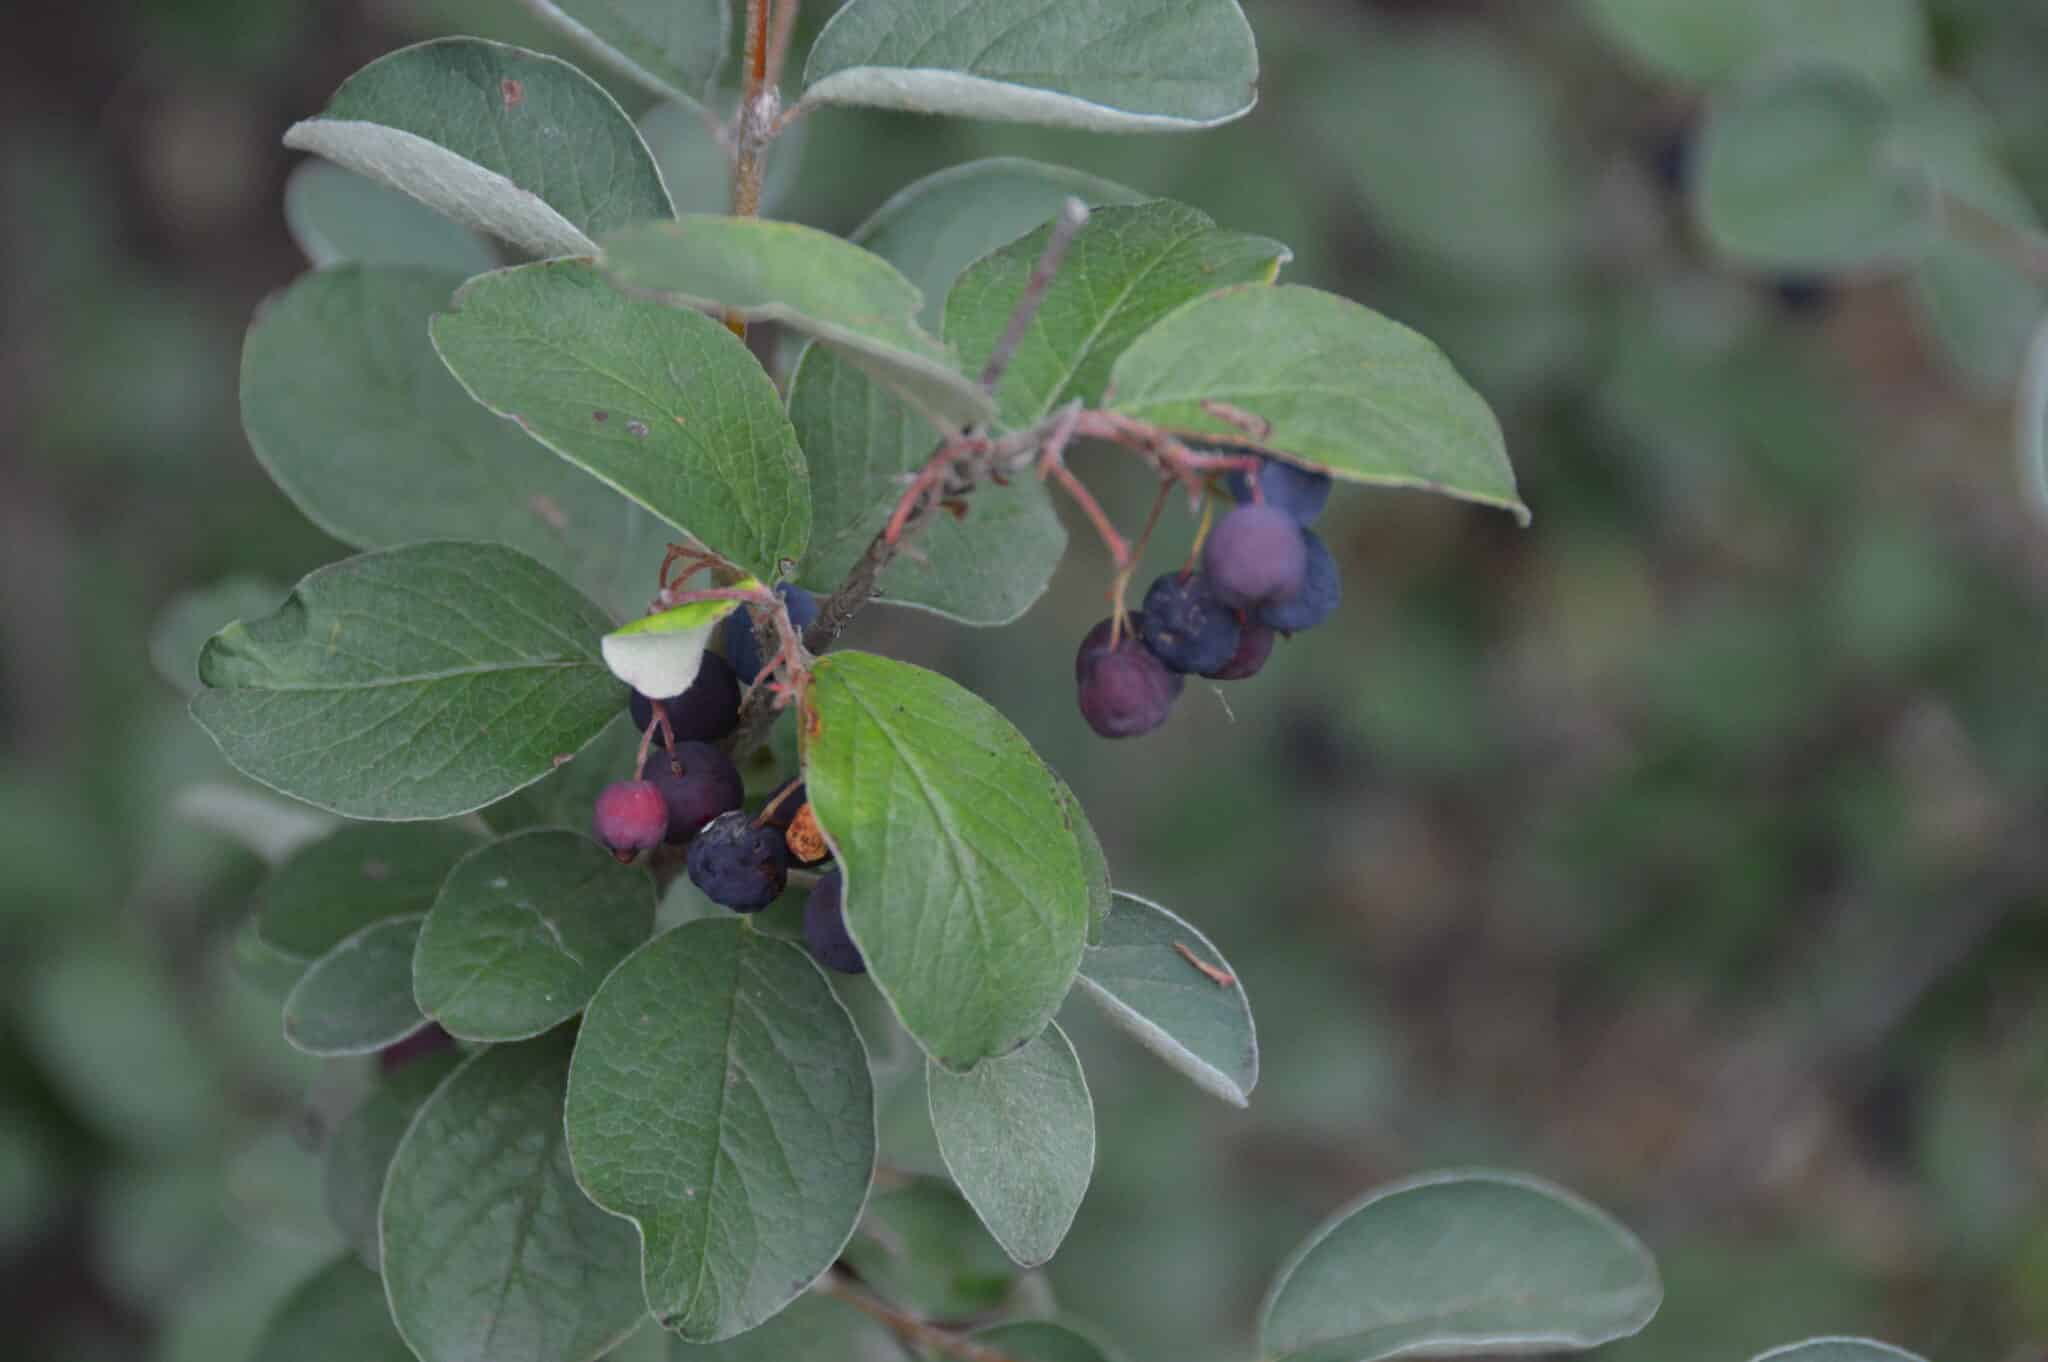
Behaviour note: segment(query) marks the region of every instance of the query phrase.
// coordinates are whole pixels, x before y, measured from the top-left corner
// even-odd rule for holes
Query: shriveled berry
[[[750,610],[743,607],[727,617],[722,627],[726,654],[742,685],[752,685],[764,663],[755,640]],[[811,593],[793,584],[783,583],[776,588],[796,628],[802,630],[814,622],[819,612],[819,604]]]
[[[1201,674],[1214,680],[1233,680],[1249,678],[1261,670],[1271,653],[1276,637],[1275,630],[1263,623],[1252,619],[1241,628],[1238,647],[1232,657],[1221,667]]]
[[[635,853],[659,844],[667,831],[669,814],[662,793],[651,780],[613,782],[600,792],[595,803],[593,825],[596,838],[622,860],[631,860]]]
[[[825,874],[813,888],[807,900],[804,917],[804,927],[807,944],[819,963],[832,970],[847,974],[866,973],[864,958],[848,932],[844,920],[842,878],[837,870]]]
[[[1257,483],[1265,504],[1285,512],[1303,527],[1311,524],[1323,511],[1332,490],[1332,482],[1328,475],[1274,459],[1264,459],[1257,475]],[[1240,504],[1252,503],[1252,478],[1241,471],[1233,471],[1228,478],[1229,489]]]
[[[1301,590],[1289,600],[1262,606],[1257,615],[1261,622],[1280,633],[1289,635],[1315,627],[1336,609],[1342,595],[1338,569],[1334,559],[1321,539],[1311,530],[1302,530],[1308,561]]]
[[[811,805],[805,802],[785,831],[785,835],[791,859],[799,865],[808,866],[819,864],[830,857],[831,851]]]
[[[1161,726],[1184,685],[1184,677],[1168,669],[1139,639],[1126,630],[1114,648],[1108,646],[1109,623],[1103,622],[1084,639],[1076,664],[1080,674],[1078,701],[1083,717],[1099,735],[1112,738],[1137,736]]]
[[[781,895],[787,882],[787,849],[783,833],[775,828],[757,825],[742,811],[723,813],[702,828],[690,846],[687,858],[688,877],[711,900],[736,911],[755,912],[767,907]]]
[[[1211,530],[1203,548],[1203,561],[1214,595],[1229,605],[1248,610],[1268,603],[1287,600],[1301,590],[1306,570],[1307,553],[1301,528],[1289,515],[1273,506],[1240,506],[1222,517]]]
[[[704,742],[679,742],[671,752],[657,740],[650,753],[644,775],[659,788],[668,812],[667,841],[677,845],[687,841],[707,823],[723,813],[740,808],[744,798],[744,782],[734,763],[722,751]]]
[[[1172,671],[1204,673],[1227,663],[1237,650],[1240,628],[1237,612],[1214,597],[1204,573],[1166,573],[1153,582],[1145,597],[1141,636],[1147,648]]]
[[[661,701],[677,740],[710,742],[722,739],[736,729],[742,692],[733,667],[726,659],[706,651],[695,681],[679,695]],[[644,732],[653,719],[653,701],[636,690],[630,694],[629,709],[635,729]]]

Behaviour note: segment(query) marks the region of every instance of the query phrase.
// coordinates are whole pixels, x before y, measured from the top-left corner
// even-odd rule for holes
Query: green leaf
[[[1804,0],[1792,5],[1779,0],[1716,0],[1709,5],[1693,0],[1590,0],[1591,14],[1612,40],[1659,73],[1695,83],[1714,83],[1764,63],[1780,66],[1818,64],[1844,67],[1883,83],[1904,83],[1922,76],[1931,62],[1930,34],[1918,0]]]
[[[274,616],[229,626],[206,645],[199,669],[209,690],[193,698],[191,711],[235,766],[258,781],[314,805],[355,818],[404,820],[451,817],[474,810],[537,780],[582,746],[616,716],[624,696],[598,656],[597,641],[611,623],[573,588],[526,555],[497,545],[439,541],[364,554],[309,574]]]
[[[1068,1038],[1054,1023],[1020,1051],[977,1065],[972,1072],[959,1076],[929,1063],[927,1077],[929,1108],[941,1155],[964,1195],[1004,1250],[1023,1267],[1034,1268],[1050,1260],[1068,1231],[1084,1197],[1093,1172],[1095,1152],[1094,1107],[1080,1062]]]
[[[1136,203],[1148,197],[1140,192],[1081,171],[1020,158],[999,157],[957,165],[915,181],[889,198],[849,239],[889,261],[919,289],[925,300],[920,321],[935,332],[942,326],[946,296],[961,272],[976,260],[1050,220],[1071,196],[1091,206]]]
[[[1918,1355],[1896,1346],[1874,1340],[1851,1337],[1819,1337],[1781,1346],[1758,1354],[1751,1362],[1925,1362]]]
[[[326,161],[301,162],[286,180],[283,215],[292,238],[314,268],[323,269],[346,263],[421,267],[455,272],[463,278],[501,265],[495,251],[475,233],[428,208],[412,197]]]
[[[285,594],[283,588],[260,578],[236,576],[178,595],[159,614],[151,630],[149,643],[150,659],[161,677],[188,697],[200,689],[197,664],[202,647],[211,635],[235,620],[257,616],[273,611]]]
[[[421,43],[380,57],[344,82],[321,115],[295,124],[285,135],[285,145],[317,154],[417,199],[454,220],[539,255],[590,254],[597,236],[630,222],[667,216],[673,212],[652,157],[625,113],[604,89],[565,61],[503,44],[460,36]]]
[[[488,845],[461,861],[448,876],[422,928],[413,964],[413,986],[420,1009],[457,1037],[480,1041],[512,1041],[542,1033],[580,1011],[612,968],[650,935],[657,895],[645,869],[621,864],[589,838],[561,829],[537,829]]]
[[[384,1077],[335,1129],[326,1149],[322,1183],[323,1200],[330,1219],[369,1268],[377,1269],[380,1259],[378,1212],[390,1163],[416,1112],[463,1059],[457,1051],[445,1050],[413,1058]]]
[[[294,1290],[270,1319],[252,1356],[252,1362],[416,1362],[393,1325],[379,1277],[351,1256],[339,1259]]]
[[[391,1162],[379,1219],[390,1309],[400,1331],[423,1362],[589,1362],[633,1332],[645,1315],[637,1278],[638,1241],[632,1227],[592,1205],[574,1181],[564,1138],[564,1098],[573,1040],[566,1030],[516,1045],[493,1046],[470,1058],[422,1107]]]
[[[456,296],[454,310],[433,319],[432,339],[446,364],[475,398],[575,464],[756,577],[774,579],[782,560],[799,560],[808,539],[810,519],[804,462],[772,381],[742,343],[719,323],[699,313],[630,299],[611,288],[588,262],[558,260],[505,270],[472,279]]]
[[[1102,846],[1078,799],[1068,785],[1054,772],[1065,812],[1074,829],[1083,872],[1089,888],[1089,923],[1087,946],[1099,946],[1113,907],[1113,892],[1109,867]]]
[[[729,920],[690,922],[648,942],[615,969],[586,1009],[570,1074],[566,1123],[577,1180],[594,1201],[641,1228],[645,1298],[664,1326],[695,1342],[715,1342],[758,1326],[789,1304],[832,1264],[852,1232],[867,1193],[876,1154],[874,1097],[865,1052],[852,1020],[803,951]]]
[[[1260,1331],[1264,1353],[1278,1362],[1364,1362],[1401,1353],[1498,1355],[1588,1348],[1637,1333],[1655,1313],[1663,1293],[1650,1253],[1626,1228],[1580,1197],[1535,1179],[1507,1173],[1474,1172],[1427,1176],[1379,1189],[1342,1211],[1309,1239],[1282,1269],[1265,1305]]]
[[[1121,1362],[1120,1354],[1112,1347],[1072,1324],[1048,1320],[1017,1320],[983,1327],[968,1335],[973,1341],[1000,1354],[1012,1362]]]
[[[670,1340],[666,1362],[905,1362],[906,1353],[895,1337],[882,1326],[842,1304],[815,1294],[807,1294],[758,1328],[719,1343],[696,1345],[679,1340]]]
[[[1183,204],[1159,200],[1131,206],[1113,205],[1096,210],[1074,238],[1065,261],[1019,345],[997,393],[1002,421],[1015,428],[1029,427],[1072,398],[1098,405],[1114,362],[1137,337],[1178,306],[1233,283],[1270,284],[1291,252],[1277,241],[1219,229],[1207,215]],[[1053,227],[1049,223],[978,261],[961,275],[946,300],[945,335],[970,370],[978,371],[995,349],[1049,239]]]
[[[607,236],[601,268],[626,289],[682,307],[725,309],[750,319],[780,322],[829,346],[947,430],[985,419],[994,409],[975,381],[961,372],[948,349],[915,322],[924,301],[917,288],[880,257],[828,233],[786,222],[693,213],[673,222],[648,222]]]
[[[309,966],[284,1002],[284,1035],[293,1046],[309,1054],[333,1056],[371,1053],[402,1040],[428,1024],[414,1000],[411,981],[411,963],[422,920],[419,916],[381,920],[343,940]]]
[[[1892,107],[1879,91],[1843,72],[1819,70],[1786,73],[1731,90],[1714,100],[1701,140],[1694,207],[1703,230],[1715,247],[1750,265],[1779,270],[1854,270],[1910,260],[1927,242],[1930,232],[1925,191],[1895,157]]]
[[[804,102],[849,104],[1113,132],[1172,131],[1211,126],[1243,116],[1256,100],[1258,64],[1251,30],[1235,0],[1100,0],[1086,6],[1041,6],[1027,13],[977,0],[850,0],[821,31],[806,63]]]
[[[1488,406],[1428,339],[1348,299],[1301,286],[1238,286],[1186,304],[1134,341],[1113,366],[1110,403],[1114,410],[1197,439],[1254,447],[1348,481],[1426,489],[1514,511],[1526,524],[1529,514],[1518,497],[1500,426]]]
[[[1260,1071],[1257,1038],[1248,999],[1227,960],[1200,931],[1161,906],[1119,890],[1099,944],[1084,954],[1079,982],[1084,992],[1122,1029],[1202,1089],[1238,1107],[1246,1107]],[[1197,968],[1177,947],[1183,947],[1234,982],[1221,984]]]
[[[808,797],[835,851],[844,880],[847,923],[874,980],[927,1055],[956,1072],[1017,1049],[1042,1032],[1072,983],[1087,931],[1089,888],[1055,778],[1012,725],[987,703],[940,675],[869,654],[843,651],[817,660],[805,695],[799,735]]]
[[[268,946],[309,959],[325,953],[349,935],[386,918],[426,914],[451,866],[477,847],[478,839],[469,830],[450,823],[344,825],[296,852],[272,874],[257,895],[259,935]]]
[[[336,538],[363,549],[435,538],[469,538],[501,542],[532,555],[593,595],[609,596],[626,567],[621,548],[647,550],[627,528],[635,509],[605,486],[559,460],[473,402],[436,355],[428,333],[429,318],[446,307],[462,279],[443,270],[345,266],[304,276],[261,308],[243,350],[240,395],[244,429],[263,468],[309,519]],[[654,562],[641,561],[643,601]]]
[[[730,147],[718,137],[702,109],[677,103],[659,104],[641,117],[638,127],[656,161],[678,213],[724,213],[730,208],[734,160]],[[771,215],[795,185],[810,124],[807,119],[787,126],[761,153],[765,160],[758,211]],[[726,111],[738,106],[738,91],[724,91],[713,98],[712,107]]]
[[[534,11],[610,66],[664,98],[701,102],[717,79],[731,44],[730,0],[528,0]]]
[[[886,1299],[929,1319],[979,1314],[998,1308],[1010,1298],[1020,1271],[990,1236],[964,1198],[938,1178],[917,1178],[872,1197],[857,1235],[846,1247],[844,1257],[864,1282]]]
[[[815,344],[805,350],[790,381],[789,416],[811,468],[814,519],[810,552],[799,571],[797,580],[823,592],[841,582],[884,528],[904,490],[903,477],[924,465],[937,440],[929,421],[834,352]],[[1005,488],[987,487],[968,501],[965,518],[936,517],[918,537],[916,555],[900,554],[880,575],[877,600],[923,609],[972,625],[995,626],[1015,621],[1042,595],[1066,549],[1067,536],[1047,491],[1034,479],[1022,479]]]

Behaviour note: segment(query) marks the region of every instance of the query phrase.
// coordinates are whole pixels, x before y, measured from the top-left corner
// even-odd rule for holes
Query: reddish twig
[[[961,1335],[929,1323],[914,1315],[891,1306],[833,1272],[828,1274],[812,1288],[820,1295],[849,1305],[885,1325],[906,1342],[938,1350],[967,1362],[1016,1362],[1007,1355],[985,1347]]]
[[[1171,944],[1174,950],[1184,958],[1187,962],[1211,981],[1220,987],[1230,987],[1236,984],[1236,976],[1201,959],[1189,946],[1177,940]]]
[[[1060,269],[1072,240],[1088,219],[1089,209],[1080,199],[1068,197],[1052,224],[1050,235],[1000,338],[982,370],[979,381],[985,391],[994,393]]]
[[[776,0],[767,51],[763,84],[766,89],[779,87],[796,26],[801,0]]]

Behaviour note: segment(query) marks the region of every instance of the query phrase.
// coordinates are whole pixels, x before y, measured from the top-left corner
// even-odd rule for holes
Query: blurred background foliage
[[[1118,139],[840,111],[812,117],[778,214],[844,232],[916,175],[987,154],[1021,154],[1089,169],[1292,243],[1290,277],[1353,295],[1435,336],[1501,411],[1535,524],[1406,494],[1348,492],[1327,519],[1348,592],[1341,614],[1224,701],[1204,688],[1152,739],[1105,745],[1078,723],[1064,655],[1102,608],[1108,566],[1082,533],[1051,594],[1014,628],[980,633],[904,612],[870,611],[855,641],[938,666],[1000,704],[1078,789],[1120,880],[1202,924],[1242,972],[1264,1036],[1264,1076],[1249,1113],[1216,1106],[1082,1014],[1071,1018],[1102,1112],[1098,1177],[1049,1289],[1141,1357],[1238,1358],[1278,1256],[1330,1208],[1368,1185],[1423,1168],[1486,1161],[1547,1173],[1601,1200],[1649,1238],[1669,1276],[1664,1315],[1614,1355],[1725,1362],[1806,1333],[1874,1332],[1944,1362],[2037,1358],[2048,1339],[2048,699],[2048,533],[2019,492],[2006,395],[1929,332],[1909,280],[1836,283],[1736,268],[1705,245],[1685,204],[1711,44],[1630,42],[1603,2],[1252,0],[1265,69],[1257,111],[1209,135]],[[555,46],[510,0],[112,0],[19,12],[0,51],[0,632],[0,1307],[16,1357],[235,1362],[280,1294],[340,1243],[320,1210],[319,1146],[364,1074],[293,1054],[237,931],[262,872],[241,787],[182,713],[193,636],[156,620],[180,593],[221,582],[246,601],[342,554],[272,490],[240,438],[234,393],[240,332],[258,301],[306,267],[284,228],[282,131],[359,65],[401,43],[449,31]],[[1904,38],[1978,106],[2015,193],[2048,207],[2048,8],[1996,0],[1927,0]],[[889,1159],[908,1168],[932,1158],[915,1082],[889,1108]],[[1148,490],[1130,469],[1079,456],[1125,518],[1141,517]]]

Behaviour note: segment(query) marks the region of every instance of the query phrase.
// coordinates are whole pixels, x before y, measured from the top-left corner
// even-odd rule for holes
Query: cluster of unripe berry
[[[695,681],[678,695],[657,701],[634,691],[628,704],[633,723],[643,734],[657,724],[640,777],[607,785],[596,800],[593,821],[596,838],[625,862],[658,845],[687,846],[686,867],[691,881],[712,901],[739,912],[758,912],[776,901],[786,890],[791,867],[814,869],[831,856],[799,781],[784,786],[754,815],[744,810],[744,781],[732,760],[714,744],[736,730],[742,699],[742,677],[757,678],[762,666],[748,613],[740,610],[727,619],[723,634],[726,656],[706,651]],[[811,951],[822,964],[844,973],[863,973],[865,965],[844,924],[840,873],[834,868],[814,883],[805,911],[805,934]],[[779,587],[791,619],[800,629],[817,616],[817,602],[801,588]]]
[[[1230,489],[1239,504],[1216,522],[1202,543],[1200,567],[1164,574],[1151,584],[1140,611],[1101,621],[1082,639],[1075,662],[1079,706],[1086,721],[1101,736],[1124,739],[1150,732],[1164,722],[1190,673],[1214,680],[1239,680],[1255,675],[1267,661],[1276,640],[1316,626],[1337,607],[1341,589],[1335,561],[1310,525],[1322,511],[1332,488],[1328,476],[1275,460],[1265,460],[1255,475],[1231,473]]]

